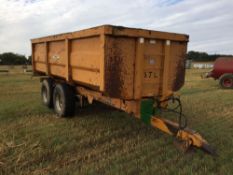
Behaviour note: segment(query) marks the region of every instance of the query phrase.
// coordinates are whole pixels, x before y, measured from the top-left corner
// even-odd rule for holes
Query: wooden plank
[[[65,60],[66,62],[65,67],[65,71],[66,75],[65,76],[67,81],[70,81],[71,77],[70,70],[70,46],[69,41],[67,38],[65,41]]]
[[[171,57],[170,53],[171,49],[171,42],[170,40],[166,40],[165,44],[164,48],[165,47],[164,51],[165,53],[163,66],[163,70],[162,87],[162,100],[166,99],[167,97],[171,95],[171,92],[168,91],[169,75],[170,72],[169,69],[171,61],[170,62]]]
[[[101,49],[100,64],[100,70],[99,68],[100,74],[100,91],[104,91],[105,86],[104,88],[105,73],[105,49],[106,39],[104,34],[102,34],[100,35],[101,45]]]
[[[123,27],[112,26],[112,33],[110,34],[117,36],[134,37],[141,37],[153,39],[171,40],[174,41],[184,41],[188,42],[189,38],[189,36],[184,34],[173,33],[157,31],[144,29],[131,28]],[[109,33],[109,30],[105,30],[108,31]]]
[[[69,39],[83,38],[96,36],[104,34],[107,35],[123,36],[130,37],[140,37],[156,39],[163,39],[177,41],[184,41],[188,42],[189,38],[188,35],[182,34],[173,33],[165,32],[150,30],[143,29],[131,28],[115,26],[107,25],[102,25],[104,26],[100,26],[93,28],[87,29],[74,32],[58,34],[34,39],[31,40],[32,43],[36,43],[48,41],[56,41],[60,40]]]
[[[138,38],[136,42],[136,53],[135,68],[134,85],[134,97],[135,99],[139,99],[141,98],[142,90],[142,83],[144,63],[144,51],[145,39],[143,38]]]
[[[73,32],[69,33],[65,33],[54,35],[49,36],[45,37],[37,38],[31,40],[32,43],[35,43],[49,41],[57,41],[67,39],[74,39],[83,38],[99,36],[100,34],[104,34],[104,28],[102,27],[97,27],[94,29],[89,29]]]
[[[45,53],[46,67],[46,75],[50,75],[50,67],[48,53],[49,49],[48,48],[48,42],[45,42]]]

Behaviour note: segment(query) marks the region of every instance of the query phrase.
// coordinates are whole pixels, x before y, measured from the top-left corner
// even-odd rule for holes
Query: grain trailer
[[[145,123],[150,125],[178,138],[182,142],[182,146],[186,149],[192,146],[198,147],[212,153],[212,149],[205,139],[202,138],[200,134],[187,128],[185,119],[182,113],[181,103],[179,98],[174,95],[184,84],[185,70],[185,60],[189,36],[187,35],[123,27],[107,25],[100,26],[75,32],[44,37],[31,40],[32,44],[32,51],[33,73],[37,76],[41,76],[42,82],[41,92],[43,103],[49,107],[54,109],[58,116],[66,117],[74,115],[75,107],[75,101],[79,102],[82,107],[86,100],[90,105],[95,100],[124,111],[140,119]],[[169,101],[177,102],[176,112],[179,115],[177,123],[163,118],[160,115],[163,110],[168,109]]]

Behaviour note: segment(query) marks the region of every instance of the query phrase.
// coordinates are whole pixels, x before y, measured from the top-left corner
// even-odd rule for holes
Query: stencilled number
[[[144,72],[144,78],[157,78],[157,76],[155,72],[148,71],[150,72]]]

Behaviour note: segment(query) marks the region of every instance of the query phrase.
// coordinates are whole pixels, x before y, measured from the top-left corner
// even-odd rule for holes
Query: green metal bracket
[[[155,100],[153,99],[143,99],[141,100],[140,109],[140,113],[141,119],[144,123],[149,124],[151,124],[151,117],[154,115],[156,115],[160,113],[159,109],[154,107]]]

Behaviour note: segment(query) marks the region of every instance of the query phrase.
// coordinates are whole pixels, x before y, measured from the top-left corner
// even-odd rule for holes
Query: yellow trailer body
[[[180,139],[184,142],[184,147],[194,146],[201,148],[210,153],[214,153],[214,151],[205,140],[196,132],[186,128],[187,122],[182,123],[182,109],[180,101],[177,97],[174,97],[174,92],[179,90],[184,85],[185,69],[185,61],[188,39],[188,35],[122,27],[116,26],[106,25],[71,33],[67,33],[34,39],[32,39],[32,58],[34,75],[42,76],[42,85],[41,92],[43,103],[47,106],[54,109],[57,114],[64,117],[74,114],[75,108],[75,98],[77,96],[81,107],[86,100],[90,104],[95,100],[122,110],[133,115],[146,123]],[[174,111],[179,114],[178,124],[160,117],[161,111],[168,108],[168,101],[177,102],[178,106],[175,108],[181,111]]]
[[[129,100],[136,99],[140,99],[144,97],[167,96],[180,89],[184,83],[185,64],[185,59],[187,47],[188,36],[179,34],[170,33],[147,30],[105,25],[76,32],[50,36],[36,39],[32,39],[32,45],[33,69],[34,73],[58,77],[72,83],[79,84],[101,92],[110,97],[125,99]]]

